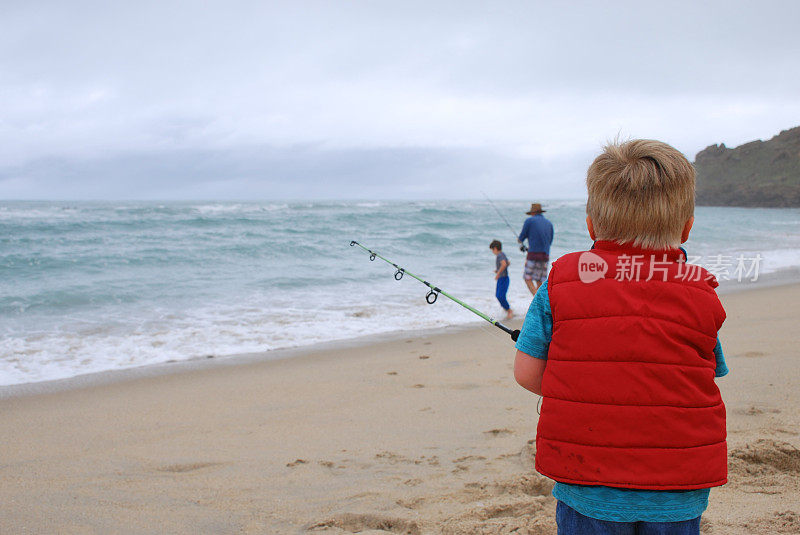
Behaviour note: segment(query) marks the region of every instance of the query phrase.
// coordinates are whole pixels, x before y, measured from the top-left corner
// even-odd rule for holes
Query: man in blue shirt
[[[528,242],[528,250],[524,273],[524,280],[531,293],[535,296],[539,286],[547,277],[550,247],[552,243],[554,233],[552,223],[541,214],[545,212],[542,208],[540,203],[532,203],[531,208],[527,213],[530,217],[525,220],[522,230],[517,241],[522,244],[527,238]]]

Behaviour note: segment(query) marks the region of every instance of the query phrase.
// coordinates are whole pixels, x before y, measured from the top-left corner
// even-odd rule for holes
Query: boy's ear
[[[587,215],[586,220],[587,228],[591,239],[594,241],[596,240],[595,232],[594,230],[593,223],[590,216]]]
[[[687,241],[694,222],[694,217],[692,216],[685,224],[681,236],[681,243],[685,243]]]

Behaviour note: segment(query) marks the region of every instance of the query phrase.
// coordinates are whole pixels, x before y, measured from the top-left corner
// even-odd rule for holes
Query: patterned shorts
[[[535,260],[527,260],[525,264],[524,273],[524,280],[533,280],[541,282],[546,279],[549,262],[545,260],[541,261]]]

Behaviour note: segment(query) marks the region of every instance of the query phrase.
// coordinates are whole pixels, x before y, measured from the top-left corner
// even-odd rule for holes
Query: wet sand
[[[513,343],[499,331],[488,326],[439,334],[425,334],[360,346],[317,349],[292,358],[151,374],[52,392],[13,396],[0,401],[0,533],[522,533],[556,533],[551,483],[532,470],[537,398],[516,385],[512,377]],[[719,381],[728,409],[730,484],[713,491],[702,532],[720,534],[800,533],[800,368],[800,285],[784,285],[722,296],[729,316],[721,335],[731,374]]]

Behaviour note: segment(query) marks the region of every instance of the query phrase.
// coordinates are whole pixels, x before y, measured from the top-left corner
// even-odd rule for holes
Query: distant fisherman
[[[553,240],[554,232],[552,223],[541,214],[545,212],[540,203],[532,203],[531,208],[527,213],[530,217],[525,220],[518,239],[518,243],[523,243],[526,238],[528,242],[528,251],[524,271],[524,280],[532,294],[536,295],[537,290],[547,276],[550,247]]]

